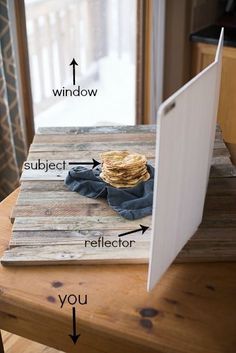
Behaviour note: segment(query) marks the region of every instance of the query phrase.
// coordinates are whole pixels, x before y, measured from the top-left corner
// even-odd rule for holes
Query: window
[[[43,126],[64,126],[107,125],[123,124],[128,125],[135,124],[136,57],[137,0],[25,0],[26,19],[33,100],[35,123],[36,128]],[[73,82],[73,65],[69,65],[74,57],[78,64],[75,68],[75,82]]]

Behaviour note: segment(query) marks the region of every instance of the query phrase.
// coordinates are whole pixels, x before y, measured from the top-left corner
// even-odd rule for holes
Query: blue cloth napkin
[[[88,169],[82,166],[75,167],[70,170],[65,180],[65,184],[71,191],[75,191],[84,196],[92,198],[100,198],[98,197],[106,198],[108,203],[111,208],[119,213],[123,217],[130,220],[138,219],[151,214],[152,213],[154,178],[154,168],[150,165],[147,166],[150,176],[148,181],[138,183],[135,187],[129,188],[116,188],[103,181],[99,176],[101,171],[100,167],[92,169]]]

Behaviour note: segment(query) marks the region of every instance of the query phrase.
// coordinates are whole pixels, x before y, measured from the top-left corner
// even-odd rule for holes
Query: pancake
[[[116,181],[106,178],[101,172],[100,177],[101,178],[107,183],[118,188],[125,187],[123,188],[133,187],[135,186],[142,181],[147,181],[150,177],[150,175],[147,171],[142,177],[138,178],[135,179],[131,181],[125,180]]]
[[[132,187],[136,186],[139,182],[149,180],[150,176],[147,170],[147,160],[145,156],[141,154],[132,152],[126,151],[111,151],[105,152],[101,154],[102,164],[102,171],[100,177],[107,183],[113,186],[119,188],[124,187]]]
[[[101,154],[102,162],[103,163],[105,164],[107,168],[114,169],[119,169],[119,170],[123,169],[127,169],[134,168],[147,163],[146,157],[143,155],[136,153],[131,153],[127,151],[110,151]]]
[[[146,168],[142,170],[137,172],[134,174],[125,173],[121,174],[118,175],[114,173],[110,174],[103,170],[102,173],[105,176],[111,180],[115,181],[124,180],[133,180],[141,177],[147,173],[147,168]]]

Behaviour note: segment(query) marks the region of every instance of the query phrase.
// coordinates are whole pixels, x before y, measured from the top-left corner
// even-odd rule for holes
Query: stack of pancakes
[[[144,155],[127,151],[109,151],[101,154],[102,164],[102,171],[100,177],[107,183],[117,188],[123,188],[132,187],[136,186],[139,182],[149,180],[150,176],[147,170],[147,160]]]

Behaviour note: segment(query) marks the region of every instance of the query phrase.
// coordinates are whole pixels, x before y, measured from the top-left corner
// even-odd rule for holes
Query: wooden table
[[[66,352],[101,353],[150,353],[154,352],[173,353],[234,353],[236,344],[236,275],[236,263],[202,263],[198,264],[173,264],[152,292],[146,293],[147,265],[54,266],[30,267],[0,267],[0,328]],[[228,237],[236,233],[235,217],[236,213],[236,177],[225,176],[212,178],[206,202],[208,212],[216,221],[216,225],[208,227],[208,232]],[[12,227],[10,215],[19,191],[17,190],[0,204],[0,256],[8,245]],[[88,304],[76,306],[78,330],[81,336],[75,347],[68,336],[71,332],[71,307],[67,302],[61,310],[58,295],[62,296],[71,294],[88,296]]]

